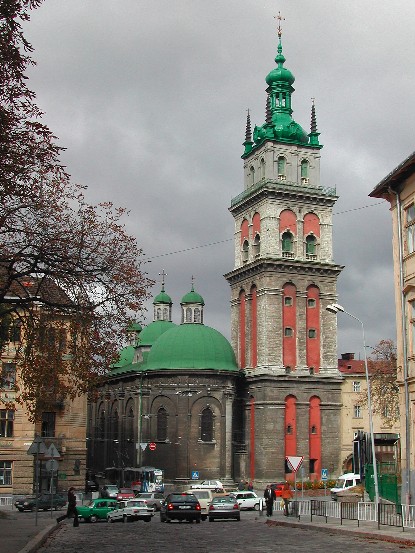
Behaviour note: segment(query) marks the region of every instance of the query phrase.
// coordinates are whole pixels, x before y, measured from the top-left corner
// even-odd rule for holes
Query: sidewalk
[[[342,525],[339,520],[328,518],[327,524],[324,517],[319,517],[313,516],[312,522],[309,516],[301,517],[300,521],[294,516],[285,517],[281,511],[274,511],[272,518],[261,517],[268,526],[281,526],[295,528],[313,529],[314,530],[324,532],[348,534],[352,536],[362,537],[372,540],[378,540],[396,544],[415,547],[415,529],[406,529],[403,531],[401,527],[381,526],[379,530],[376,522],[361,522],[359,527],[356,521],[348,520],[344,520]]]
[[[56,518],[59,514],[54,513],[52,519],[49,514],[39,513],[37,526],[35,523],[35,518],[27,513],[21,513],[12,508],[2,507],[0,510],[0,519],[1,553],[34,553],[52,531],[57,527]]]

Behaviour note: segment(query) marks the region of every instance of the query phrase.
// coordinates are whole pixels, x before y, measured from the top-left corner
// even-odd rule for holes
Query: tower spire
[[[244,155],[248,153],[252,150],[253,141],[252,140],[251,122],[249,109],[248,107],[247,112],[246,130],[245,133],[245,140],[243,144],[245,146]]]
[[[315,109],[315,98],[312,98],[311,117],[311,121],[309,137],[310,139],[310,145],[315,145],[313,146],[319,145],[319,138],[318,138],[320,133],[317,130],[316,112]]]

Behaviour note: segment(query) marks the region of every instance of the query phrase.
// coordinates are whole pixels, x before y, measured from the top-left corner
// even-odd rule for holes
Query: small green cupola
[[[183,296],[181,302],[182,312],[182,316],[181,323],[203,324],[203,308],[205,304],[203,297],[194,290],[194,286],[193,277],[192,278],[192,282],[191,291]]]
[[[165,277],[168,274],[163,270],[160,274],[162,277],[162,285],[160,293],[153,299],[154,313],[153,320],[156,321],[162,320],[167,321],[171,321],[172,309],[172,301],[169,295],[165,291]]]

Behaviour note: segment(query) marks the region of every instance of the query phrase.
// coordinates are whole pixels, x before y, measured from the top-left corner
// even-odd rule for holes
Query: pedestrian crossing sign
[[[323,468],[322,470],[321,468],[321,480],[327,480],[328,478],[328,469]]]
[[[193,480],[195,480],[199,479],[199,471],[192,471],[192,475],[191,476]]]

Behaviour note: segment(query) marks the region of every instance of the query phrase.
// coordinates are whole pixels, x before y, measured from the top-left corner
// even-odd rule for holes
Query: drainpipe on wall
[[[390,188],[388,190],[396,196],[398,225],[399,265],[400,297],[401,299],[401,320],[402,334],[403,356],[403,371],[404,381],[405,403],[405,436],[406,458],[406,504],[411,505],[410,470],[410,419],[411,421],[410,412],[409,392],[408,381],[408,367],[407,344],[406,306],[404,290],[403,254],[403,249],[401,207],[399,192]]]

